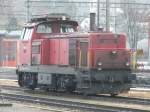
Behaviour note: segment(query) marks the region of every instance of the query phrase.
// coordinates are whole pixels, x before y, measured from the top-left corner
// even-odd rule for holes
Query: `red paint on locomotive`
[[[22,41],[20,41],[20,65],[17,70],[19,78],[19,85],[27,86],[34,88],[38,86],[46,86],[46,88],[55,90],[57,89],[69,91],[73,91],[78,90],[86,92],[117,94],[124,91],[128,91],[131,83],[131,79],[134,79],[134,75],[131,73],[130,62],[130,56],[126,47],[126,36],[122,34],[116,34],[108,32],[90,32],[84,33],[76,32],[78,24],[74,21],[66,20],[61,20],[60,18],[57,20],[48,20],[38,21],[31,23],[25,27],[24,34],[22,37]],[[35,77],[33,78],[29,78],[29,80],[23,80],[27,77]],[[27,85],[23,83],[27,81]],[[22,66],[23,63],[27,66]],[[32,81],[32,84],[28,82]]]
[[[20,65],[24,64],[25,65],[30,65],[31,63],[31,41],[26,41],[28,40],[24,41],[19,41],[19,60],[18,64]]]

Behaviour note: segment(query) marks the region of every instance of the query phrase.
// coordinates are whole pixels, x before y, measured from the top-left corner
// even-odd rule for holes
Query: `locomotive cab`
[[[66,15],[65,16],[61,15],[57,16],[55,14],[45,17],[32,19],[29,23],[26,24],[22,32],[21,39],[19,43],[20,55],[21,56],[18,56],[23,58],[19,58],[19,65],[31,65],[32,63],[31,55],[32,55],[31,51],[32,47],[32,43],[34,40],[41,39],[46,39],[50,37],[51,35],[53,36],[59,34],[72,33],[77,31],[78,22],[69,20],[69,17],[65,17]],[[33,50],[35,47],[37,51],[38,50],[37,45],[35,45],[36,47],[33,46]]]

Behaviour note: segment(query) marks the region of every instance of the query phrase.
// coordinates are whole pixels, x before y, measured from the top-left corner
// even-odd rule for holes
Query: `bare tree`
[[[128,37],[128,41],[130,45],[131,48],[137,49],[137,44],[138,40],[141,38],[141,34],[143,33],[142,29],[143,31],[143,26],[142,24],[146,22],[146,18],[148,15],[149,10],[145,11],[144,5],[136,5],[135,1],[134,0],[130,1],[132,0],[127,0],[125,5],[124,3],[122,6],[122,8],[124,13],[121,15],[124,20],[124,25],[123,27]],[[146,27],[145,25],[144,27]],[[130,4],[131,3],[133,4]]]

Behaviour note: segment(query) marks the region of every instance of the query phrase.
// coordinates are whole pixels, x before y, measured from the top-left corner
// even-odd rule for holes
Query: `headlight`
[[[112,51],[113,55],[114,54],[118,53],[116,51]]]
[[[131,64],[128,62],[127,61],[126,66],[129,66]]]
[[[103,69],[102,68],[98,68],[99,71]]]
[[[97,64],[100,66],[103,64],[100,62]]]

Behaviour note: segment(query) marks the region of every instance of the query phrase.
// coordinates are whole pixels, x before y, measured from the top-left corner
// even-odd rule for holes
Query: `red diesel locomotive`
[[[69,19],[68,17],[53,15],[42,18],[38,18],[34,19],[25,26],[22,33],[21,39],[19,42],[19,57],[20,62],[18,68],[17,67],[18,81],[19,85],[33,89],[40,88],[48,90],[59,91],[65,91],[69,92],[78,91],[88,94],[98,93],[115,95],[129,90],[131,86],[131,82],[135,79],[135,75],[131,71],[130,58],[130,54],[128,53],[128,49],[126,49],[126,36],[122,34],[116,34],[112,33],[95,31],[93,32],[81,33],[77,31],[78,23]]]

